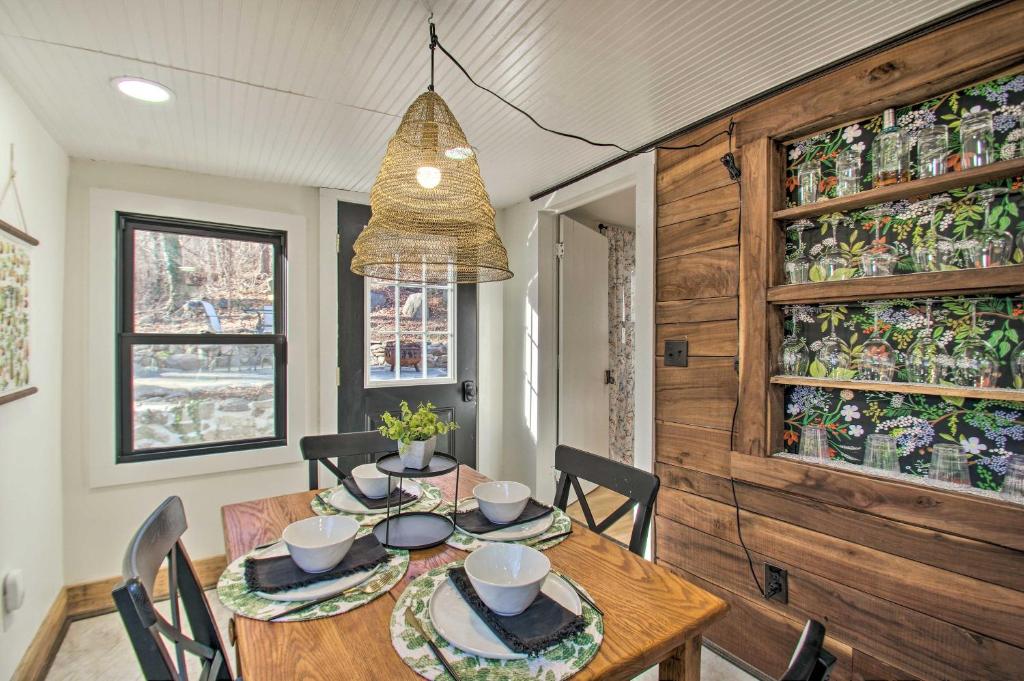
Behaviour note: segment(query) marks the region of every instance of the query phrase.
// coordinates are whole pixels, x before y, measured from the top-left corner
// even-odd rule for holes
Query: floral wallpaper
[[[826,426],[831,457],[850,463],[861,464],[867,435],[877,433],[895,436],[900,452],[900,469],[906,473],[927,476],[932,444],[942,442],[958,443],[969,455],[972,485],[984,489],[999,490],[1011,454],[1024,451],[1024,405],[1015,402],[806,387],[788,387],[785,396],[785,422],[783,439],[787,452],[798,453],[802,428],[808,424]],[[928,334],[953,354],[958,343],[971,338],[983,338],[1001,359],[1002,372],[996,383],[1002,387],[1021,387],[1009,367],[1009,357],[1024,337],[1024,299],[1005,297],[970,299],[949,297],[933,300],[930,318],[924,300],[890,300],[864,305],[848,305],[821,307],[796,306],[787,319],[787,334],[795,333],[806,341],[811,361],[809,373],[814,376],[825,376],[824,367],[812,358],[833,327],[843,347],[853,358],[875,330],[874,308],[877,308],[878,332],[897,352],[897,381],[907,380],[901,359],[919,336]],[[972,300],[976,311],[974,324],[971,315]]]
[[[799,250],[813,261],[828,247],[837,245],[840,251],[851,259],[855,270],[860,256],[874,244],[877,221],[879,241],[895,248],[899,258],[895,273],[910,273],[916,271],[911,256],[911,248],[929,239],[933,217],[930,209],[922,203],[900,200],[848,212],[827,214],[811,221],[811,226],[790,223],[786,233],[786,256],[794,256]],[[1024,233],[1024,177],[1017,176],[1000,181],[952,190],[932,197],[949,199],[950,203],[934,211],[935,232],[940,239],[949,239],[956,243],[978,237],[986,223],[989,229],[1007,232],[1016,239]],[[1011,191],[993,199],[988,207],[987,224],[985,201],[970,197],[971,192],[992,187],[1005,187]],[[1024,253],[1018,245],[1010,256],[1013,263],[1024,262]],[[821,281],[825,279],[820,268],[812,266],[810,274],[811,281]],[[879,219],[866,214],[873,208],[884,209],[887,214]],[[961,261],[947,267],[955,269],[966,264]],[[857,275],[856,271],[846,272],[844,278]]]
[[[29,283],[30,259],[27,250],[21,246],[0,237],[0,395],[27,387],[29,383]]]
[[[896,110],[897,124],[907,132],[912,143],[916,143],[916,134],[924,128],[936,124],[949,125],[950,154],[948,164],[950,171],[960,168],[959,122],[964,113],[985,109],[992,112],[997,158],[1014,158],[1024,142],[1024,130],[1020,121],[1024,111],[1024,74],[1014,74],[997,78]],[[797,205],[797,167],[807,159],[819,159],[822,165],[822,179],[818,190],[821,196],[836,197],[835,159],[844,149],[853,148],[862,155],[862,189],[871,189],[870,169],[871,165],[870,152],[873,139],[882,127],[882,114],[798,141],[787,147],[786,191],[787,205]]]
[[[635,371],[634,350],[635,322],[633,311],[635,263],[635,233],[633,229],[609,225],[604,229],[608,242],[608,254],[609,279],[608,302],[609,364],[614,382],[609,388],[609,456],[614,460],[632,465],[634,456],[634,375]]]

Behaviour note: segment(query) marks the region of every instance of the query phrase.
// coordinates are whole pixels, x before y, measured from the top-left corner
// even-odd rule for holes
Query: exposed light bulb
[[[441,180],[442,174],[439,168],[431,166],[420,166],[416,172],[416,178],[419,185],[426,189],[432,189],[438,186]]]

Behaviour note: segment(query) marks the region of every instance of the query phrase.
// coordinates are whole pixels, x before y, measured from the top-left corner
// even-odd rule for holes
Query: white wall
[[[556,355],[555,346],[554,245],[558,215],[629,186],[636,187],[636,353],[634,465],[649,471],[653,465],[653,432],[655,213],[654,154],[646,154],[608,169],[535,202],[525,201],[498,211],[499,228],[515,276],[503,290],[504,325],[503,344],[503,436],[505,444],[503,475],[532,485],[540,498],[554,498],[555,402]]]
[[[194,559],[223,553],[220,507],[225,504],[305,489],[305,465],[299,461],[298,440],[304,434],[317,431],[319,269],[310,252],[318,240],[318,195],[316,189],[256,182],[124,164],[77,160],[72,161],[68,197],[68,261],[65,275],[64,526],[65,581],[70,584],[117,575],[127,541],[142,519],[169,494],[182,496],[191,526],[184,540]],[[288,318],[289,350],[289,391],[288,446],[280,448],[114,466],[113,373],[114,324],[113,212],[123,210],[289,230]]]
[[[63,583],[61,467],[62,311],[68,157],[36,119],[6,81],[0,76],[0,185],[7,181],[9,145],[15,144],[17,179],[29,232],[42,243],[30,248],[30,380],[40,393],[0,407],[0,575],[19,567],[25,576],[26,596],[24,608],[6,616],[0,631],[0,678],[10,677]],[[0,218],[22,229],[12,196],[0,208]]]

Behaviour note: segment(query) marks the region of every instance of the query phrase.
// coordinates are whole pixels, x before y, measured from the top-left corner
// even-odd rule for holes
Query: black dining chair
[[[317,464],[319,463],[336,476],[338,483],[350,474],[354,467],[361,464],[374,462],[379,454],[395,451],[395,443],[381,435],[378,431],[365,431],[346,433],[306,436],[300,439],[299,445],[303,458],[308,461],[308,481],[310,490],[320,489]]]
[[[836,663],[836,657],[823,648],[826,631],[824,625],[814,620],[808,620],[805,626],[789,664],[788,668],[781,677],[779,681],[827,681],[830,675],[832,666]]]
[[[202,587],[181,540],[187,526],[183,505],[179,497],[173,496],[165,500],[146,520],[130,541],[123,563],[123,581],[111,591],[146,680],[156,681],[188,681],[186,653],[200,661],[199,681],[229,681],[232,677],[224,646]],[[154,585],[161,567],[166,560],[168,591],[171,620],[167,620],[156,608],[153,601]],[[187,620],[189,633],[183,629],[182,606]],[[174,658],[168,650],[167,641],[174,645]]]
[[[660,480],[657,475],[590,453],[565,445],[558,445],[555,454],[555,468],[561,473],[556,488],[555,506],[564,511],[568,504],[570,487],[574,490],[589,528],[597,533],[603,533],[622,517],[637,507],[638,511],[635,517],[629,547],[631,552],[642,556],[652,521],[654,506],[660,486]],[[580,484],[579,479],[588,481],[627,497],[627,501],[601,521],[596,522]]]

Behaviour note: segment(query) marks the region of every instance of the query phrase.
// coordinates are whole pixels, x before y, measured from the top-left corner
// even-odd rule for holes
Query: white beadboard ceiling
[[[433,9],[440,39],[479,81],[530,111],[546,125],[629,146],[642,144],[780,83],[969,4],[969,0],[901,0],[897,8],[886,0],[842,0],[824,4],[817,0],[377,0],[0,0],[0,69],[71,156],[134,163],[261,180],[368,192],[389,139],[406,107],[425,87],[428,79],[427,8]],[[507,205],[616,155],[615,150],[599,149],[544,133],[484,92],[474,89],[439,52],[437,85],[478,150],[485,181],[495,205]],[[166,84],[176,95],[167,106],[126,100],[109,85],[111,77],[133,74]]]

